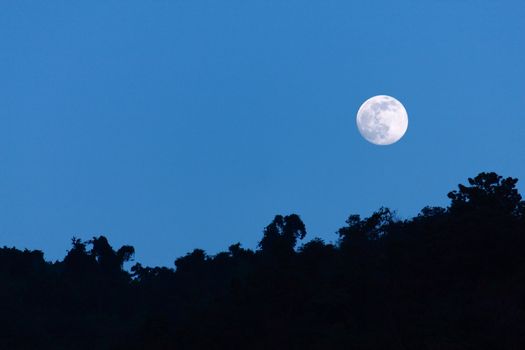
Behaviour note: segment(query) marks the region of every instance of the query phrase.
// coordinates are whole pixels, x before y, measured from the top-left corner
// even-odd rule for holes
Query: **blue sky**
[[[62,259],[73,235],[85,239],[104,233],[114,246],[129,244],[136,246],[136,260],[149,265],[172,265],[174,259],[198,246],[213,254],[237,242],[254,249],[263,229],[276,214],[299,213],[306,223],[309,239],[318,236],[331,241],[350,213],[367,215],[381,206],[390,206],[402,219],[416,214],[424,205],[447,205],[446,192],[483,170],[521,178],[520,190],[525,189],[525,20],[524,1],[135,1],[30,1],[2,2],[0,17],[0,245],[43,250],[47,259]],[[358,134],[354,117],[363,100],[378,94],[392,95],[404,103],[409,115],[408,132],[400,142],[386,148],[369,144]]]

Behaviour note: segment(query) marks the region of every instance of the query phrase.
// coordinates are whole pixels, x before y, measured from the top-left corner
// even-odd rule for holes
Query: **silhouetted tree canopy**
[[[350,215],[346,222],[348,226],[341,228],[338,232],[341,239],[344,242],[348,240],[355,239],[375,240],[380,238],[387,233],[388,228],[394,221],[394,213],[388,208],[382,207],[368,218],[361,220],[360,215]]]
[[[133,259],[135,249],[127,244],[115,250],[104,235],[85,241],[73,237],[70,249],[62,261],[45,262],[43,252],[0,247],[0,349],[362,349],[422,350],[449,349],[524,349],[525,338],[525,205],[516,187],[517,179],[490,172],[477,175],[447,194],[451,201],[448,207],[424,207],[415,218],[401,220],[388,208],[382,207],[366,218],[352,213],[334,236],[334,244],[317,238],[298,245],[306,236],[306,226],[297,214],[277,215],[263,231],[257,250],[242,247],[240,243],[230,245],[226,251],[211,255],[200,248],[176,259],[172,267],[148,267],[136,262],[127,272],[123,265]]]
[[[447,196],[452,200],[450,208],[453,211],[470,211],[488,215],[518,215],[523,205],[522,198],[515,186],[518,180],[510,177],[505,179],[493,172],[488,173],[481,173],[474,178],[468,178],[469,186],[459,185],[457,191],[452,191]]]
[[[272,222],[265,228],[262,239],[259,244],[262,252],[277,257],[281,257],[293,254],[293,251],[298,239],[303,239],[306,234],[306,229],[304,224],[298,215],[292,214],[287,216],[277,215]]]

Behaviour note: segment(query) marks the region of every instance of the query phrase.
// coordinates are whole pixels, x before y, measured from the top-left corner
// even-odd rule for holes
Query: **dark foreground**
[[[238,244],[230,246],[228,250],[211,257],[198,249],[174,261],[176,269],[160,267],[150,268],[137,264],[127,273],[121,266],[133,256],[134,248],[126,245],[115,251],[103,236],[84,242],[74,239],[72,246],[63,261],[52,263],[44,261],[42,252],[0,248],[0,349],[345,349],[525,349],[525,205],[515,187],[516,179],[500,177],[493,173],[483,173],[449,194],[452,203],[446,208],[426,207],[418,216],[406,221],[397,220],[390,210],[382,208],[367,219],[352,215],[338,232],[339,242],[333,246],[316,238],[296,248],[297,242],[307,234],[304,225],[298,215],[278,216],[267,227],[256,251],[244,249]]]

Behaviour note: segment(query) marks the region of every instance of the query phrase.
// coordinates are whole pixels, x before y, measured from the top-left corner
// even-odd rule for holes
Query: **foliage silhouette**
[[[258,245],[261,249],[262,253],[278,259],[292,255],[298,239],[303,239],[306,234],[306,229],[304,224],[297,214],[292,214],[287,216],[277,215],[272,222],[264,229],[263,237]]]
[[[0,349],[350,349],[522,349],[525,339],[525,205],[516,188],[517,179],[502,177],[494,173],[481,173],[447,195],[451,200],[449,207],[426,207],[414,218],[400,221],[389,208],[381,208],[365,219],[352,214],[337,232],[336,243],[327,243],[317,237],[297,247],[297,243],[306,237],[306,227],[298,215],[277,215],[265,229],[257,250],[243,248],[239,243],[231,245],[227,251],[211,256],[199,248],[176,260],[173,267],[145,267],[136,262],[128,272],[122,266],[134,256],[134,248],[126,245],[114,251],[104,235],[85,241],[73,237],[71,248],[62,261],[46,262],[42,252],[0,247]]]

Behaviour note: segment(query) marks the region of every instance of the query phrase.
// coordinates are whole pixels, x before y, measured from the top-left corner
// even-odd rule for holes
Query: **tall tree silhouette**
[[[93,246],[89,254],[94,257],[102,270],[112,273],[120,271],[122,268],[124,263],[130,260],[133,256],[135,251],[133,247],[127,245],[120,248],[116,251],[111,247],[106,237],[103,236],[95,237],[88,242]]]
[[[291,255],[293,252],[298,239],[303,239],[306,234],[306,228],[300,217],[296,214],[292,214],[287,216],[277,215],[269,225],[265,229],[261,240],[259,246],[264,254],[276,257],[282,257]]]

